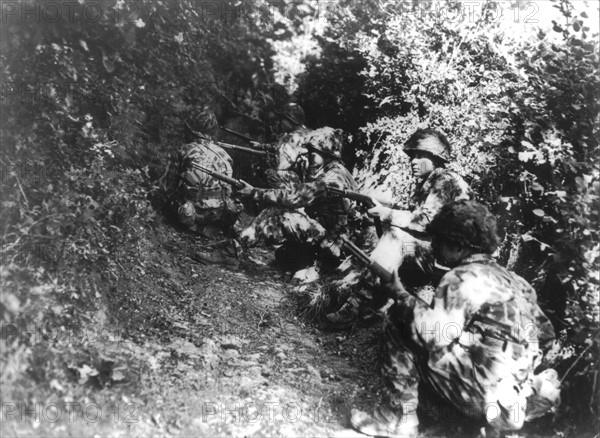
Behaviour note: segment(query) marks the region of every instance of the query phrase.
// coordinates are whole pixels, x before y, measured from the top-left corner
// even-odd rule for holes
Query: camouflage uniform
[[[343,132],[329,127],[325,127],[314,130],[310,130],[303,126],[295,131],[284,135],[274,144],[262,145],[262,149],[269,151],[275,158],[275,162],[271,163],[271,168],[265,172],[270,188],[291,188],[294,184],[305,181],[306,177],[305,170],[299,164],[299,158],[308,152],[305,146],[312,143],[317,148],[323,145],[334,142],[342,143]]]
[[[384,323],[384,359],[382,370],[387,389],[385,403],[376,408],[372,416],[360,411],[352,411],[351,424],[363,433],[383,436],[404,435],[415,436],[419,422],[417,415],[421,391],[435,395],[437,406],[431,405],[429,413],[441,420],[448,411],[462,414],[460,425],[474,429],[483,425],[494,430],[519,430],[524,422],[541,415],[540,406],[551,406],[557,399],[557,391],[541,391],[540,376],[550,370],[533,377],[533,370],[541,363],[543,347],[555,337],[552,326],[537,304],[536,292],[525,280],[495,263],[491,256],[498,246],[495,217],[485,207],[472,201],[462,200],[445,205],[427,227],[433,241],[436,256],[455,268],[444,275],[430,302],[423,302],[407,292],[396,280],[386,287],[396,301],[388,311]],[[558,380],[554,379],[554,390],[560,386]]]
[[[258,204],[266,207],[249,228],[243,231],[241,237],[249,244],[255,244],[260,238],[272,243],[282,243],[286,240],[300,242],[319,242],[328,234],[345,232],[348,224],[348,216],[351,204],[349,200],[331,195],[325,190],[327,186],[356,190],[356,183],[350,173],[337,159],[333,159],[323,166],[317,174],[307,178],[306,182],[289,181],[282,178],[274,189],[254,189],[253,198]],[[330,128],[322,128],[314,131],[296,132],[286,135],[287,140],[281,143],[281,157],[279,171],[287,170],[297,161],[300,155],[308,153],[307,144],[316,149],[329,151],[333,157],[340,157],[343,141],[343,131]]]
[[[169,171],[176,180],[173,185],[175,198],[178,204],[178,215],[180,222],[194,231],[200,231],[201,226],[220,222],[232,222],[241,210],[241,205],[231,200],[232,189],[230,185],[219,181],[192,166],[194,162],[231,177],[233,163],[231,157],[219,146],[207,138],[201,138],[196,141],[182,146],[178,153],[174,163],[171,163]]]
[[[306,127],[302,126],[293,132],[285,134],[275,143],[262,145],[261,149],[271,152],[269,167],[271,167],[264,172],[269,188],[286,188],[290,189],[296,184],[301,182],[301,178],[299,174],[296,165],[298,159],[300,155],[306,153],[304,138],[305,135],[311,132]]]
[[[281,243],[285,240],[300,242],[311,241],[315,242],[320,241],[329,233],[338,233],[345,232],[348,224],[348,215],[350,211],[350,200],[330,195],[326,190],[326,186],[356,190],[356,183],[347,169],[337,161],[331,161],[323,167],[319,173],[310,182],[294,184],[291,189],[254,189],[253,198],[257,203],[268,207],[260,213],[251,227],[242,233],[252,243],[261,238],[272,243]]]
[[[440,396],[445,405],[452,406],[469,418],[500,430],[516,430],[521,428],[527,415],[533,416],[528,404],[531,394],[530,386],[534,368],[538,365],[541,357],[538,343],[554,338],[552,326],[537,304],[535,291],[525,280],[495,263],[489,255],[477,254],[468,258],[444,276],[436,291],[431,308],[412,297],[397,302],[387,314],[384,324],[385,357],[382,370],[389,393],[388,403],[404,412],[404,422],[412,420],[414,426],[418,397],[417,384],[422,382]],[[437,414],[445,407],[437,405]]]
[[[432,273],[434,269],[430,245],[430,238],[425,231],[425,227],[447,202],[471,198],[471,190],[465,181],[457,174],[445,168],[436,168],[416,189],[409,204],[409,211],[403,210],[393,210],[386,231],[381,237],[375,249],[371,254],[371,259],[376,261],[390,272],[398,269],[407,259],[417,265],[420,270],[427,273]]]

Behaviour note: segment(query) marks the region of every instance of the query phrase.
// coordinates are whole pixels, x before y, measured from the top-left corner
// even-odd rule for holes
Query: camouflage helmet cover
[[[345,140],[344,130],[338,129],[334,129],[330,127],[325,127],[312,131],[306,139],[306,143],[305,145],[308,150],[312,150],[331,159],[340,159]]]
[[[451,148],[448,140],[444,134],[438,131],[429,128],[427,129],[419,129],[407,140],[403,147],[403,151],[412,158],[415,151],[419,151],[426,152],[445,163],[450,160]]]
[[[218,133],[218,122],[215,114],[206,107],[195,111],[186,119],[185,124],[186,127],[193,132],[204,134],[208,136],[213,137]]]
[[[427,232],[442,239],[453,243],[463,247],[469,247],[491,255],[496,249],[499,243],[496,220],[485,206],[474,201],[462,200],[448,203],[444,206],[427,227]]]

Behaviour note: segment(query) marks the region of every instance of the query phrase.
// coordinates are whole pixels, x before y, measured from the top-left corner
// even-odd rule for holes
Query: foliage
[[[234,1],[217,3],[217,9],[207,9],[207,2],[184,1],[136,1],[53,3],[52,9],[43,1],[13,2],[3,14],[1,46],[2,78],[1,140],[2,144],[1,242],[2,246],[0,317],[2,324],[2,381],[7,397],[28,397],[14,393],[27,378],[47,388],[49,380],[60,386],[73,377],[62,365],[72,359],[77,368],[94,365],[102,352],[79,338],[74,344],[54,335],[66,329],[81,334],[81,327],[91,322],[101,330],[114,324],[116,315],[107,311],[114,303],[129,293],[126,277],[135,269],[141,269],[140,248],[161,221],[155,210],[161,205],[153,182],[161,175],[170,151],[183,142],[182,122],[195,106],[209,106],[223,122],[232,117],[243,117],[252,128],[260,132],[264,93],[272,83],[272,49],[268,41],[278,24],[270,18],[268,4],[259,2],[244,16]],[[52,345],[32,339],[30,330],[38,330],[57,342]],[[90,351],[87,360],[68,356],[74,350]]]

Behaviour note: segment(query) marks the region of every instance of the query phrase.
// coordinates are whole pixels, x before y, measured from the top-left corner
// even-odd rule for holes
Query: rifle
[[[223,126],[220,126],[220,129],[245,141],[249,142],[253,142],[254,140],[248,136],[247,136],[236,131],[230,129]]]
[[[369,208],[375,207],[375,204],[370,196],[355,192],[344,189],[339,189],[334,187],[328,186],[327,191],[333,194],[337,195],[365,204]],[[378,237],[380,237],[383,233],[381,222],[379,218],[374,218],[375,226]],[[383,205],[389,206],[389,204],[385,204]]]
[[[232,185],[236,189],[240,189],[246,186],[241,180],[233,178],[207,168],[192,161],[191,166],[213,177],[218,180],[226,183]]]
[[[253,154],[258,155],[268,155],[268,152],[249,147],[245,147],[234,145],[227,143],[217,141],[216,143],[220,146],[226,149],[236,150]],[[185,124],[191,132],[200,138],[206,138],[201,134],[191,129],[187,123]],[[243,134],[238,134],[241,135]]]
[[[387,283],[391,282],[393,277],[392,274],[375,261],[372,261],[367,254],[355,245],[350,239],[345,236],[341,235],[340,238],[342,241],[344,248],[348,249],[349,252],[356,257],[376,275],[380,278],[383,283]],[[404,291],[408,293],[428,306],[431,307],[429,303],[428,303],[417,295],[404,289]]]
[[[217,142],[218,145],[226,149],[237,150],[243,152],[250,153],[256,155],[267,155],[270,154],[266,151],[264,151],[248,147],[244,147],[230,144],[221,142]]]

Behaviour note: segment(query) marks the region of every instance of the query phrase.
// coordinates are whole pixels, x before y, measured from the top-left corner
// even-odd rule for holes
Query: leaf
[[[543,186],[536,182],[535,181],[532,185],[532,190],[536,191],[540,191],[543,192],[544,190]]]
[[[561,33],[563,32],[563,28],[562,27],[558,25],[554,25],[553,30],[556,32]]]
[[[584,12],[586,11],[582,12],[581,11],[580,16],[584,18],[588,18],[588,16],[586,12]]]
[[[560,72],[560,69],[557,67],[550,65],[548,65],[546,71],[551,74],[556,74]]]
[[[112,372],[111,379],[114,381],[121,381],[125,379],[125,374],[119,369],[114,369]]]
[[[101,47],[102,63],[105,69],[108,73],[113,73],[115,69],[115,67],[114,63],[106,53],[104,49],[102,48]]]
[[[521,145],[527,148],[528,149],[535,149],[535,148],[533,144],[525,140],[523,140],[522,142],[521,140]]]
[[[520,236],[524,242],[532,241],[533,240],[537,240],[534,237],[527,233]]]
[[[539,217],[544,217],[545,215],[545,214],[544,210],[540,209],[535,209],[531,212],[533,212],[533,214]]]
[[[95,369],[86,364],[84,364],[81,368],[77,368],[80,375],[79,383],[81,384],[86,383],[90,376],[94,376],[98,375],[98,371]]]

